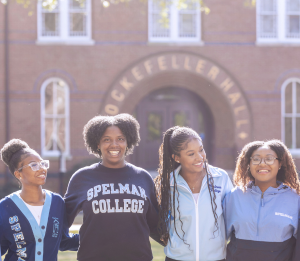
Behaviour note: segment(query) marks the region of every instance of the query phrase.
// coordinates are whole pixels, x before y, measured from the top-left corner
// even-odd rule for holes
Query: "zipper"
[[[199,196],[197,202],[196,201],[192,194],[191,190],[190,190],[185,187],[181,185],[176,185],[183,188],[188,191],[191,195],[195,206],[196,220],[196,261],[199,261],[199,218],[198,207],[198,203],[200,200],[201,193],[203,189],[201,188],[205,186],[206,181],[203,180],[202,183]],[[173,187],[175,186],[173,185],[172,185]]]
[[[261,199],[260,202],[258,214],[257,225],[257,237],[259,234],[259,229],[258,231],[259,226],[260,214],[261,207],[264,207],[264,200],[263,202],[264,191],[261,195]]]

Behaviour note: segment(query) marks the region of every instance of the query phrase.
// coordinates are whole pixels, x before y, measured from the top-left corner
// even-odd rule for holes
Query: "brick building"
[[[7,138],[22,138],[46,158],[52,159],[47,186],[57,192],[59,185],[57,177],[59,170],[61,152],[66,158],[66,168],[70,172],[80,165],[88,164],[95,158],[87,153],[83,143],[82,130],[87,121],[97,114],[113,115],[117,113],[126,112],[133,114],[141,124],[141,144],[128,160],[149,170],[157,169],[158,158],[157,153],[163,131],[176,124],[191,126],[202,136],[209,160],[212,164],[228,170],[233,170],[238,152],[248,141],[276,138],[284,140],[294,156],[298,169],[300,168],[300,60],[300,4],[298,0],[258,0],[256,7],[246,7],[244,0],[216,0],[206,1],[211,13],[205,15],[197,2],[191,2],[184,9],[168,6],[169,26],[163,26],[160,21],[160,8],[156,2],[143,3],[138,1],[113,5],[105,9],[101,1],[87,0],[83,6],[72,0],[61,1],[53,11],[42,9],[41,3],[26,8],[11,0],[6,6],[0,4],[0,107],[0,144],[4,144]],[[7,181],[6,167],[0,162],[0,180],[2,184]]]

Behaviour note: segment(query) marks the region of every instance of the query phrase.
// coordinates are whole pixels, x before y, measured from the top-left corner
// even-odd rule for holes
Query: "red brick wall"
[[[212,11],[207,15],[201,14],[202,39],[205,45],[157,44],[148,43],[147,20],[147,5],[135,0],[128,4],[113,5],[106,9],[102,7],[100,1],[93,0],[92,19],[92,37],[95,42],[93,46],[36,45],[37,36],[36,21],[36,11],[34,7],[32,16],[28,16],[28,10],[13,2],[9,5],[10,51],[10,66],[11,128],[10,137],[22,138],[39,152],[41,148],[40,111],[40,88],[43,81],[49,77],[59,76],[69,84],[70,90],[70,127],[72,159],[66,163],[69,170],[76,164],[92,157],[88,155],[83,145],[82,130],[85,123],[91,118],[99,113],[106,93],[124,70],[145,57],[156,53],[168,51],[185,51],[206,57],[227,71],[236,81],[241,86],[250,105],[253,121],[253,139],[262,139],[281,138],[280,99],[280,84],[287,78],[293,76],[297,73],[285,73],[292,69],[300,69],[300,61],[294,57],[300,57],[300,46],[255,46],[256,35],[255,8],[245,8],[242,1],[230,0],[224,1],[216,0],[206,1]],[[227,147],[234,147],[233,139],[226,136],[224,130],[230,130],[231,118],[225,115],[221,117],[214,113],[215,118],[223,129],[216,129],[216,142]],[[4,66],[3,23],[0,23],[0,121],[4,122],[3,96],[4,82]],[[223,155],[215,161],[218,166],[229,169],[234,169],[236,153],[230,155]],[[210,102],[213,111],[222,111],[226,106],[222,100],[218,105]],[[4,145],[5,137],[5,125],[0,123],[0,143]],[[58,172],[58,161],[54,159],[51,163],[51,172]],[[0,4],[0,17],[2,20],[4,8]],[[0,173],[4,173],[4,166],[0,162]],[[297,165],[300,170],[300,160],[297,160]],[[211,92],[208,96],[219,96]],[[54,180],[51,188],[56,187]],[[139,100],[145,94],[141,93]]]

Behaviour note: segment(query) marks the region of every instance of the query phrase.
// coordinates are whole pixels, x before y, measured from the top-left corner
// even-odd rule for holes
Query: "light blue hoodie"
[[[277,188],[269,187],[263,194],[258,186],[255,186],[253,182],[250,181],[244,193],[241,187],[234,188],[226,197],[223,204],[225,210],[226,232],[228,239],[234,230],[236,239],[270,242],[282,242],[292,237],[292,236],[296,237],[298,225],[299,207],[299,201],[300,197],[290,187],[280,183]]]
[[[210,195],[207,184],[207,176],[204,177],[197,203],[196,202],[187,183],[179,173],[181,165],[175,171],[175,175],[179,196],[179,204],[180,218],[183,224],[181,230],[181,224],[178,211],[177,192],[175,203],[175,217],[176,229],[181,238],[185,239],[186,245],[177,235],[174,228],[174,213],[172,209],[170,229],[170,239],[164,250],[165,254],[171,259],[187,261],[203,261],[220,260],[226,258],[226,242],[224,218],[223,217],[222,202],[225,196],[233,187],[227,173],[223,170],[209,165],[209,170],[214,180],[214,188],[216,196],[216,202],[217,206],[216,213],[218,217],[218,230],[215,226],[215,219],[212,211]],[[171,195],[173,195],[174,183],[173,177],[171,180]]]

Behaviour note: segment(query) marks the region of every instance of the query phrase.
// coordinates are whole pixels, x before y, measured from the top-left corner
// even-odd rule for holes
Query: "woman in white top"
[[[20,261],[24,260],[47,261],[56,261],[58,250],[77,250],[79,245],[79,239],[78,235],[69,235],[69,232],[66,219],[64,202],[60,195],[42,189],[42,185],[46,183],[47,171],[49,167],[49,160],[43,160],[37,152],[30,148],[26,142],[18,139],[13,139],[4,145],[1,151],[1,160],[8,166],[11,173],[19,182],[22,186],[21,190],[11,194],[4,198],[0,202],[0,245],[2,254],[6,254],[4,261]]]
[[[159,205],[159,220],[158,229],[161,239],[166,245],[165,249],[166,261],[180,260],[183,261],[191,260],[200,261],[208,261],[225,260],[226,252],[226,243],[224,219],[223,215],[222,202],[225,196],[232,188],[232,184],[226,172],[219,168],[207,164],[206,155],[201,138],[195,131],[189,128],[176,126],[167,130],[164,135],[163,142],[159,151],[160,165],[158,170],[159,174],[155,181],[156,185]]]

